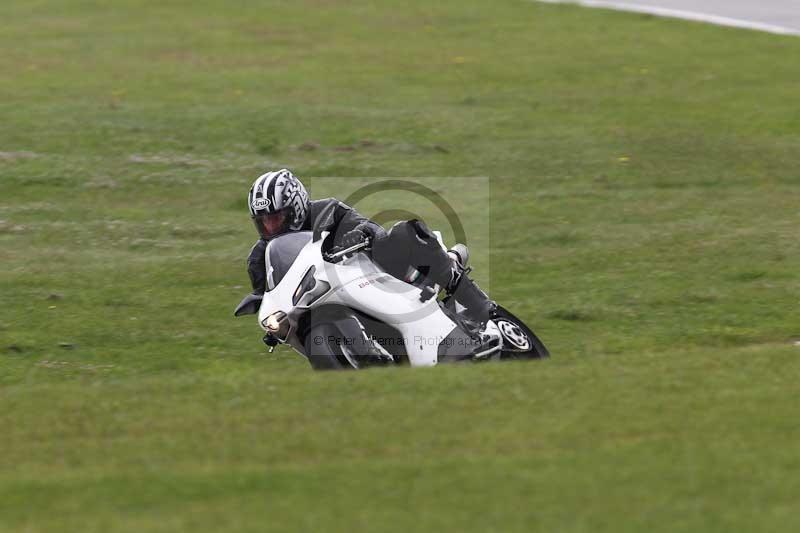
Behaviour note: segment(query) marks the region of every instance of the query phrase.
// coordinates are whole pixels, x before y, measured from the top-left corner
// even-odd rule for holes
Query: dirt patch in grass
[[[6,152],[0,151],[0,161],[8,162],[12,162],[20,160],[35,159],[40,155],[33,152],[26,151]]]

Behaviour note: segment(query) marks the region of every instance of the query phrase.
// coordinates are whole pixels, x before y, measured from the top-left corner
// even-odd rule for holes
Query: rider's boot
[[[457,244],[447,252],[452,260],[452,277],[449,284],[445,288],[446,294],[450,295],[454,300],[465,308],[464,314],[467,319],[481,325],[487,322],[495,311],[498,306],[466,275],[471,271],[466,265],[469,258],[468,248],[462,244]]]
[[[462,270],[466,268],[468,264],[469,260],[469,251],[466,245],[458,243],[451,248],[447,252],[451,259],[451,261],[458,265]]]

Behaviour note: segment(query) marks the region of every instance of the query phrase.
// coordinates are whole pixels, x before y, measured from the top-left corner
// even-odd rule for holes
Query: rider
[[[487,322],[496,306],[466,275],[466,247],[459,245],[448,253],[443,250],[435,237],[421,221],[413,220],[398,226],[387,234],[383,227],[361,215],[349,206],[333,198],[311,201],[302,183],[287,168],[258,176],[252,186],[247,197],[250,214],[260,237],[253,247],[247,261],[248,270],[254,294],[262,294],[266,288],[265,250],[269,240],[284,233],[295,231],[312,230],[320,215],[327,209],[333,209],[333,215],[326,223],[323,229],[334,233],[334,246],[346,248],[369,238],[373,241],[373,260],[391,274],[401,278],[411,265],[441,287],[466,309],[465,313],[468,319],[477,323]]]

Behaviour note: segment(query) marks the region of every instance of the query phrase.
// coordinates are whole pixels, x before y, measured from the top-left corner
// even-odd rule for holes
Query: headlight
[[[286,313],[282,311],[278,311],[265,318],[262,322],[262,326],[268,331],[280,340],[285,340],[288,333],[289,323]]]
[[[276,332],[280,327],[280,322],[278,312],[270,315],[265,319],[264,324],[267,329],[272,332]]]

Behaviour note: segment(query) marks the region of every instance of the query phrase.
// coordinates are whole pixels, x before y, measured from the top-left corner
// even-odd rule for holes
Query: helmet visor
[[[267,240],[288,231],[290,222],[289,209],[285,208],[275,212],[267,213],[253,217],[253,221],[257,230],[262,239]]]

